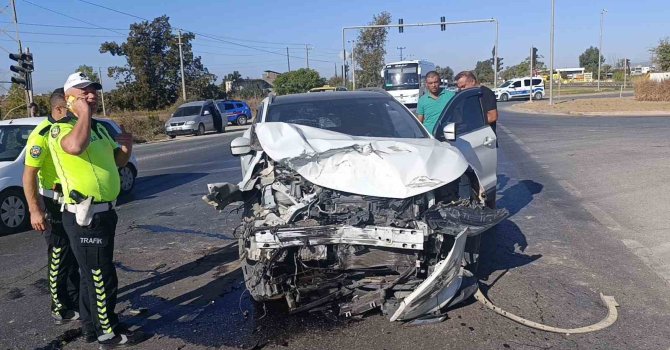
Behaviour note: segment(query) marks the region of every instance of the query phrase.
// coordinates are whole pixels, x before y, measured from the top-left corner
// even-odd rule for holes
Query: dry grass
[[[547,100],[537,101],[530,103],[517,104],[511,108],[523,112],[544,113],[573,114],[582,115],[597,114],[620,115],[632,115],[636,114],[643,115],[670,115],[670,102],[652,102],[638,101],[631,97],[624,98],[604,98],[578,99],[560,102],[550,106]]]
[[[637,80],[634,85],[635,89],[635,98],[640,101],[665,101],[670,102],[670,80],[666,80],[661,82],[656,82],[644,79],[646,80]]]

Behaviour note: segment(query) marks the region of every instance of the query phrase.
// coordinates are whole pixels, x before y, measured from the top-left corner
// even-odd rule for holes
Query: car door
[[[202,114],[205,127],[207,131],[211,131],[214,130],[214,125],[213,121],[214,115],[214,111],[213,104],[206,104],[203,108]]]
[[[497,156],[496,135],[486,121],[486,117],[482,109],[481,100],[482,94],[480,87],[460,91],[448,104],[439,119],[433,134],[440,141],[446,141],[443,130],[448,123],[456,123],[456,140],[449,142],[462,153],[478,177],[483,188],[488,191],[495,189],[497,181],[496,173],[497,169]]]

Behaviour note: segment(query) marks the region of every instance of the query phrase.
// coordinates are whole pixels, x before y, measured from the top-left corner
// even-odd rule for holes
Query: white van
[[[517,98],[530,98],[530,94],[531,88],[530,89],[531,77],[524,77],[522,78],[517,78],[509,80],[505,82],[495,89],[493,90],[498,101],[506,101]],[[533,99],[539,100],[543,98],[545,94],[544,85],[544,78],[536,76],[532,78],[532,83]]]

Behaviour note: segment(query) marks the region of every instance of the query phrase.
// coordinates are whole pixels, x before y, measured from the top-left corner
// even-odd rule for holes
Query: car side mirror
[[[205,110],[203,114],[204,115],[210,115],[210,111],[209,110]]]
[[[456,124],[454,123],[448,123],[443,129],[444,136],[447,141],[452,141],[456,140]]]
[[[233,156],[240,156],[245,155],[251,152],[250,141],[248,138],[244,137],[240,137],[236,138],[232,141],[230,146],[231,152]]]

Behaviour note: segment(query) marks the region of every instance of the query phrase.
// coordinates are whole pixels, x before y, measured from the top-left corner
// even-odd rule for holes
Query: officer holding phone
[[[104,126],[92,117],[97,108],[97,91],[102,88],[100,84],[92,81],[83,73],[79,72],[70,75],[64,85],[64,90],[68,109],[73,113],[51,125],[49,133],[49,148],[62,185],[65,205],[62,217],[63,225],[70,240],[73,252],[79,264],[81,277],[80,290],[80,310],[83,334],[88,341],[97,340],[105,348],[131,345],[141,341],[139,333],[130,331],[120,324],[115,311],[118,281],[113,259],[115,232],[118,218],[115,209],[115,202],[120,190],[120,181],[117,167],[124,166],[129,160],[132,150],[132,136],[124,131],[114,139],[108,133]]]

